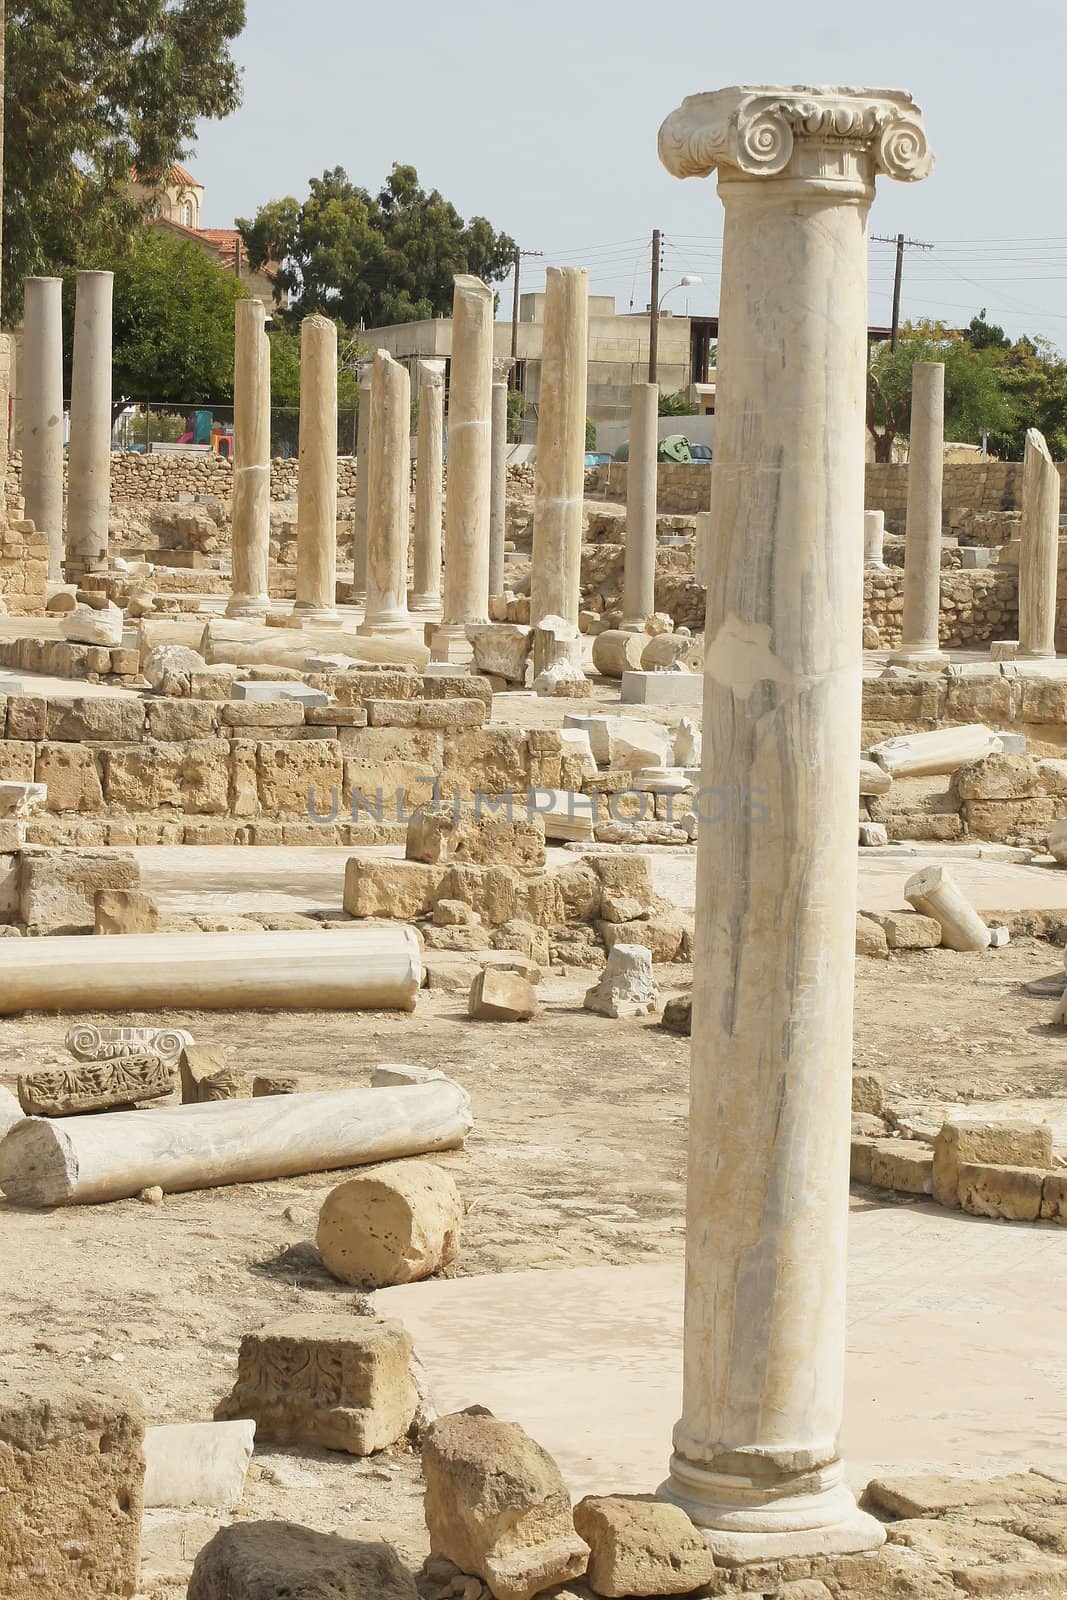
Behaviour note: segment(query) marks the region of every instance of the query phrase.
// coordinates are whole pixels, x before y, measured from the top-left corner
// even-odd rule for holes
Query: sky
[[[879,181],[869,232],[907,236],[935,247],[906,251],[902,314],[963,326],[982,307],[1012,335],[1042,334],[1067,353],[1067,133],[1063,79],[1067,11],[1062,1],[931,0],[912,6],[702,0],[702,4],[653,5],[647,0],[541,0],[520,7],[515,0],[410,0],[391,6],[359,0],[248,0],[248,24],[234,51],[244,71],[244,105],[224,123],[204,123],[187,163],[206,187],[203,226],[225,226],[281,195],[306,196],[308,177],[340,164],[355,182],[375,192],[395,161],[413,164],[425,188],[437,187],[465,216],[480,215],[544,258],[523,262],[523,289],[543,288],[545,264],[588,266],[595,294],[615,294],[619,311],[647,306],[651,232],[658,226],[665,236],[663,287],[697,275],[703,284],[670,293],[668,310],[717,313],[723,213],[712,180],[676,180],[658,163],[657,134],[661,122],[687,94],[738,84],[854,84],[907,89],[922,109],[937,167],[922,184]],[[870,245],[870,315],[876,325],[890,321],[894,252],[891,245]]]

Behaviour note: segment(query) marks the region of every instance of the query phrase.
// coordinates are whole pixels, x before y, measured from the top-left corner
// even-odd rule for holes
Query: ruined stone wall
[[[214,495],[227,500],[231,497],[233,470],[230,460],[217,456],[185,455],[178,456],[113,452],[111,460],[111,496],[114,504],[173,502],[181,495]],[[285,500],[296,494],[298,474],[297,460],[276,458],[271,464],[271,499],[277,501]],[[353,457],[341,457],[338,463],[338,487],[340,496],[349,497],[355,494],[356,464]],[[21,495],[21,452],[13,452],[8,462],[7,489],[9,498]]]
[[[974,570],[943,570],[941,576],[940,621],[941,644],[947,648],[985,648],[994,640],[1016,638],[1018,630],[1018,568],[1009,566]],[[903,607],[903,568],[895,567],[882,571],[869,571],[864,573],[864,621],[878,630],[880,648],[888,648],[900,644]],[[1062,597],[1058,631],[1062,631],[1063,647],[1067,649],[1067,593]]]
[[[15,520],[5,524],[0,520],[0,611],[15,615],[40,614],[44,611],[48,565],[47,536],[36,531],[31,521]]]

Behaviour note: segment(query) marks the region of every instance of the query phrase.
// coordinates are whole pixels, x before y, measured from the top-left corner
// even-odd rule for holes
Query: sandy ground
[[[464,1248],[452,1273],[677,1260],[684,1247],[683,1199],[688,1044],[651,1022],[612,1022],[579,1009],[590,973],[549,976],[542,987],[544,1011],[535,1024],[470,1024],[460,997],[424,994],[414,1017],[384,1014],[188,1014],[126,1019],[188,1026],[201,1042],[225,1042],[243,1068],[297,1071],[310,1088],[364,1083],[375,1063],[400,1060],[444,1068],[471,1091],[478,1125],[465,1152],[443,1158],[460,1182],[468,1208]],[[7,1383],[56,1374],[117,1377],[142,1394],[151,1421],[206,1420],[233,1379],[238,1341],[245,1330],[294,1311],[360,1310],[360,1298],[325,1274],[313,1245],[316,1209],[336,1178],[323,1175],[170,1197],[157,1209],[136,1201],[50,1213],[19,1212],[5,1205],[0,1285]],[[1051,1027],[1052,1002],[1023,994],[1020,982],[1053,970],[1062,952],[1026,939],[983,957],[938,951],[858,963],[856,1067],[881,1072],[898,1095],[933,1113],[951,1103],[1000,1106],[1055,1121],[1067,1149],[1067,1075],[1062,1032]],[[365,1462],[260,1447],[242,1515],[288,1518],[321,1528],[383,1529],[416,1564],[425,1551],[416,1462],[402,1450]],[[11,1087],[19,1070],[63,1059],[63,1019],[35,1016],[0,1021],[0,1074]],[[145,1594],[177,1600],[185,1574],[172,1515],[159,1512],[148,1523]],[[687,968],[659,969],[664,995],[688,984]],[[190,1516],[189,1549],[202,1537],[205,1516]]]

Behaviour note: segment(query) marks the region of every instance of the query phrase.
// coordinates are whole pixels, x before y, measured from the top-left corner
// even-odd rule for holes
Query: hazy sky
[[[1063,78],[1067,15],[1063,1],[926,0],[925,5],[836,5],[765,0],[652,5],[646,0],[541,0],[522,8],[512,0],[412,0],[393,5],[347,0],[248,0],[249,22],[236,50],[244,71],[244,107],[222,124],[205,124],[189,164],[206,187],[204,226],[225,226],[272,197],[306,194],[308,177],[342,164],[355,182],[375,191],[395,160],[414,164],[425,187],[437,187],[466,215],[481,214],[554,264],[588,265],[594,293],[615,293],[620,310],[648,303],[648,238],[656,225],[666,234],[666,286],[688,273],[702,276],[703,286],[672,295],[667,307],[717,312],[722,213],[713,181],[672,179],[657,161],[658,125],[686,94],[738,83],[846,83],[907,88],[923,109],[937,164],[933,177],[915,186],[880,180],[870,232],[911,235],[936,247],[906,255],[903,312],[962,324],[982,305],[1012,333],[1041,332],[1067,350],[1067,127]],[[893,251],[871,244],[871,320],[889,321]],[[524,265],[524,288],[543,286],[543,261]]]

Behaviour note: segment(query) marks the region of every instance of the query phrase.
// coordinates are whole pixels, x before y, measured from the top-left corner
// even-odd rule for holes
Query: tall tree
[[[317,310],[355,328],[450,314],[455,273],[472,273],[492,283],[508,273],[517,246],[481,216],[466,221],[439,192],[422,190],[415,167],[397,164],[376,196],[354,184],[340,166],[310,180],[308,197],[303,203],[291,197],[266,204],[253,219],[238,219],[253,269],[269,260],[281,264],[276,281],[278,298],[287,293],[292,303],[286,315],[293,321]]]
[[[987,344],[980,347],[934,323],[922,323],[905,327],[894,351],[888,343],[877,346],[872,355],[868,373],[867,425],[874,441],[876,460],[891,461],[894,440],[910,435],[912,368],[917,362],[939,362],[945,365],[945,433],[948,440],[978,444],[983,433],[1008,432],[1015,424],[1017,407],[1003,380],[999,350]]]
[[[83,263],[132,233],[141,221],[141,206],[129,195],[128,180],[134,168],[144,182],[165,184],[171,165],[185,153],[200,118],[225,116],[240,103],[239,74],[229,48],[245,23],[245,0],[7,0],[3,248],[4,316],[13,319],[20,309],[22,280],[27,274],[60,271]]]

